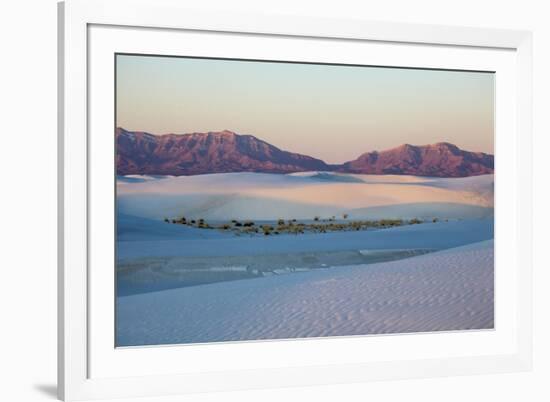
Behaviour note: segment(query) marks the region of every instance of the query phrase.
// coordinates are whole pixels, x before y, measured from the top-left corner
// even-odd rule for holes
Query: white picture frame
[[[186,9],[180,0],[69,0],[59,4],[59,270],[58,387],[59,397],[64,400],[156,396],[181,393],[354,382],[374,380],[490,373],[530,370],[531,365],[531,247],[532,243],[531,98],[531,32],[346,20],[326,20],[304,17],[276,15],[247,15]],[[510,93],[508,108],[510,120],[499,122],[497,108],[497,170],[508,177],[512,184],[495,199],[507,199],[506,214],[513,214],[509,230],[513,234],[497,256],[496,265],[506,260],[511,277],[501,297],[512,300],[507,307],[511,321],[490,335],[472,332],[466,336],[450,333],[447,342],[464,342],[452,355],[444,356],[435,352],[436,342],[426,334],[417,345],[424,345],[414,355],[382,357],[366,360],[362,356],[319,359],[319,341],[276,341],[241,343],[225,351],[199,345],[176,349],[150,348],[112,353],[116,348],[98,340],[109,328],[108,323],[99,323],[96,293],[108,289],[90,273],[90,261],[96,258],[90,248],[90,208],[97,193],[90,191],[90,172],[98,172],[95,161],[102,156],[90,154],[92,134],[97,126],[89,107],[98,101],[91,94],[96,81],[90,79],[97,47],[111,53],[117,51],[118,38],[108,45],[105,40],[113,29],[141,32],[140,43],[153,53],[158,35],[172,36],[180,33],[249,36],[260,42],[269,38],[295,40],[320,40],[336,43],[370,43],[383,48],[416,46],[421,55],[424,48],[476,51],[481,55],[494,50],[507,53],[498,64]],[[182,352],[203,362],[200,370],[187,370],[182,363],[167,360],[169,355]],[[235,353],[244,356],[242,365],[233,369],[215,362],[214,356],[225,356],[228,362]],[[345,341],[350,348],[376,342],[383,337],[361,337]],[[408,61],[418,67],[438,67],[427,56]],[[385,338],[388,347],[400,337],[411,343],[417,335],[395,335]],[[330,348],[335,355],[344,342],[328,339],[321,345]],[[140,371],[139,361],[156,368],[164,360],[164,369]],[[307,351],[308,357],[301,360],[290,359],[298,349]],[[253,355],[266,356],[262,364],[245,358]],[[500,346],[483,352],[483,341]],[[445,62],[451,67],[461,55],[456,55]],[[90,34],[98,27],[105,30],[100,34]],[[104,96],[103,92],[94,90],[94,96]],[[456,67],[469,66],[467,59]],[[130,47],[135,39],[125,38]],[[106,299],[102,304],[108,306],[113,300]]]

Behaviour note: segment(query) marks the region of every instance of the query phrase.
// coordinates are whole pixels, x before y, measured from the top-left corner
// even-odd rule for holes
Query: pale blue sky
[[[117,55],[117,125],[130,130],[146,131],[155,134],[218,131],[226,129],[242,134],[251,134],[283,149],[320,158],[330,163],[339,163],[353,159],[363,152],[390,148],[405,143],[418,145],[446,141],[468,150],[493,153],[494,74],[486,73],[424,70],[244,61]]]

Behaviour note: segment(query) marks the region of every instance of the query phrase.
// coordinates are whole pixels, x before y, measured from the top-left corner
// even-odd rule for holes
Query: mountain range
[[[411,175],[439,177],[462,177],[494,173],[494,156],[486,153],[465,151],[450,143],[442,142],[430,145],[417,146],[406,144],[389,150],[368,152],[349,162],[333,165],[309,156],[282,150],[252,135],[240,135],[228,130],[204,133],[152,135],[148,133],[128,131],[119,127],[116,131],[116,166],[118,175],[138,174],[179,175],[192,175],[212,173],[244,172],[289,173],[304,171],[332,171],[346,173]]]

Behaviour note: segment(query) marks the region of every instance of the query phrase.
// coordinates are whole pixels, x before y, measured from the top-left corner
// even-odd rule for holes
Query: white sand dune
[[[213,230],[203,230],[189,226],[168,224],[163,221],[144,218],[118,213],[117,216],[117,242],[139,241],[181,240],[190,240],[211,239],[233,237],[231,234]]]
[[[154,181],[173,177],[175,176],[167,175],[127,175],[123,176],[117,176],[117,182],[120,183],[137,183],[149,181]]]
[[[154,219],[184,215],[188,217],[219,220],[236,219],[248,219],[265,220],[282,218],[310,219],[314,216],[329,217],[353,212],[355,218],[375,218],[381,215],[397,215],[389,217],[415,218],[420,204],[424,204],[423,215],[441,218],[473,218],[492,215],[493,199],[493,175],[489,175],[455,179],[447,179],[404,176],[349,175],[323,172],[308,172],[288,175],[256,173],[236,173],[170,177],[154,180],[149,177],[141,181],[136,177],[118,180],[117,199],[119,209],[122,213]],[[384,212],[383,207],[393,207]],[[399,204],[399,214],[396,208]]]
[[[288,174],[290,175],[288,176],[315,178],[313,179],[327,178],[332,177],[336,181],[340,180],[347,181],[350,176],[357,181],[368,183],[423,183],[438,180],[440,178],[420,176],[398,175],[380,175],[358,174],[327,172],[309,171],[311,172],[301,172]]]
[[[444,219],[458,219],[465,218],[472,219],[494,217],[494,209],[491,207],[461,203],[445,202],[421,202],[419,203],[408,203],[369,207],[350,210],[347,212],[350,219],[385,219],[389,218],[396,219],[406,219],[417,218],[427,220],[435,218]]]
[[[307,172],[287,175],[248,173],[218,174],[187,177],[127,176],[117,180],[117,257],[118,261],[117,342],[120,346],[393,333],[493,328],[493,175],[454,179],[401,176],[348,175],[323,172]],[[346,212],[349,219],[414,218],[430,219],[430,223],[366,231],[274,236],[243,236],[164,223],[163,218],[182,217],[226,222],[231,219],[253,219],[259,223],[263,220],[341,216]],[[397,253],[406,259],[383,263],[365,264],[366,259]],[[272,276],[257,277],[256,270]],[[433,217],[443,218],[432,224]],[[423,252],[433,253],[411,257]]]
[[[419,224],[376,230],[294,235],[290,234],[267,237],[262,236],[240,237],[211,230],[187,228],[177,232],[161,232],[162,238],[151,237],[147,224],[142,224],[142,218],[125,217],[124,221],[126,226],[125,233],[121,235],[117,244],[117,256],[119,260],[153,257],[233,256],[350,250],[377,249],[442,249],[460,246],[471,243],[494,238],[492,218]],[[179,226],[155,222],[156,227],[165,227]],[[203,237],[194,237],[198,230]]]
[[[261,278],[219,283],[119,297],[117,301],[117,344],[121,346],[250,340],[394,333],[494,328],[493,300],[493,240],[482,242],[398,261],[367,265],[360,265]]]

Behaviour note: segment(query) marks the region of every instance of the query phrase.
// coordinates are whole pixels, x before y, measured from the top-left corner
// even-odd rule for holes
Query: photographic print
[[[116,170],[116,272],[115,341],[116,347],[287,339],[494,329],[494,72],[465,71],[271,61],[119,54],[115,58],[116,117],[114,134]]]

